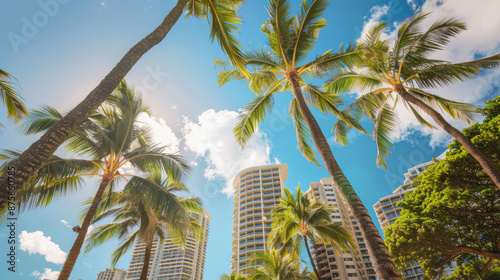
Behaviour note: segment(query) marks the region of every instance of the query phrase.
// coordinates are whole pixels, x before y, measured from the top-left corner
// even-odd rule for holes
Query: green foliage
[[[500,229],[500,192],[478,163],[456,140],[455,142],[449,145],[449,151],[446,158],[437,162],[416,179],[413,185],[416,189],[412,193],[408,194],[406,200],[400,203],[402,207],[402,214],[395,223],[385,230],[386,243],[395,260],[401,268],[414,261],[419,261],[427,275],[431,277],[438,275],[450,261],[473,257],[500,259]],[[499,166],[500,148],[500,117],[499,112],[500,97],[488,102],[484,111],[487,116],[483,123],[473,125],[468,128],[464,129],[464,134],[471,138],[472,142]],[[458,273],[471,273],[465,271],[470,264],[465,264]]]
[[[25,105],[22,101],[22,97],[19,95],[17,82],[12,80],[16,80],[7,72],[0,69],[0,98],[7,111],[7,117],[13,119],[16,123],[24,116],[28,115]],[[0,122],[0,127],[3,127],[1,123]]]
[[[107,217],[113,217],[113,222],[95,227],[86,240],[86,246],[83,252],[87,253],[94,248],[115,237],[119,238],[121,242],[112,254],[111,265],[114,267],[118,261],[133,245],[138,238],[148,244],[152,243],[156,235],[161,243],[167,236],[182,246],[188,233],[200,238],[204,235],[197,219],[190,216],[189,212],[201,214],[202,210],[196,197],[186,199],[178,197],[174,194],[179,191],[187,191],[186,187],[174,183],[167,179],[162,178],[160,174],[153,174],[144,178],[136,176],[130,179],[121,193],[108,193],[101,202],[92,223],[98,222]],[[85,204],[85,208],[80,219],[84,219],[92,202],[91,198]]]
[[[133,174],[122,174],[122,168],[125,164],[129,164],[133,170],[146,173],[151,172],[165,172],[173,182],[180,182],[183,175],[190,169],[186,162],[180,155],[170,154],[165,152],[166,147],[162,147],[152,142],[150,129],[145,125],[140,125],[137,120],[140,115],[149,112],[148,107],[143,104],[141,97],[135,94],[132,88],[123,81],[112,94],[107,101],[94,112],[91,117],[71,133],[66,145],[68,151],[81,157],[77,159],[66,159],[54,156],[44,163],[39,171],[25,184],[25,188],[15,195],[21,211],[48,206],[54,199],[77,191],[81,188],[84,177],[109,176],[114,180],[125,177],[133,177]],[[20,127],[20,131],[30,134],[42,132],[50,128],[62,118],[62,114],[50,107],[43,107],[34,111]],[[0,174],[5,171],[7,166],[19,157],[19,152],[5,150],[0,156]],[[112,181],[107,191],[112,192],[116,182]]]
[[[387,168],[387,159],[392,148],[392,140],[389,136],[396,128],[395,122],[396,118],[395,114],[388,115],[390,111],[395,109],[397,102],[401,102],[415,117],[420,124],[435,129],[425,118],[420,115],[420,109],[403,99],[396,97],[395,87],[402,85],[407,92],[425,103],[438,112],[447,114],[454,118],[466,121],[470,123],[475,115],[473,109],[470,105],[443,98],[427,91],[476,77],[484,69],[489,69],[499,67],[500,55],[493,56],[470,62],[454,63],[430,58],[433,53],[446,47],[450,40],[465,29],[465,24],[454,18],[448,18],[437,20],[426,30],[422,29],[423,21],[427,18],[428,14],[420,14],[402,24],[398,30],[397,36],[394,42],[385,41],[381,36],[388,28],[388,24],[383,22],[376,25],[367,33],[358,46],[361,54],[362,59],[357,60],[354,70],[346,70],[336,73],[325,84],[324,89],[333,94],[350,93],[358,93],[360,97],[353,104],[343,111],[357,117],[358,122],[364,115],[375,123],[373,134],[378,150],[377,165]],[[336,141],[342,144],[347,145],[346,134],[352,125],[340,119],[335,126]]]
[[[301,268],[301,260],[290,254],[283,254],[282,252],[275,250],[270,250],[264,253],[260,252],[250,261],[250,265],[256,265],[248,279],[253,280],[310,280],[314,279],[311,272],[307,271],[307,265],[305,268]]]
[[[350,233],[341,224],[333,223],[331,219],[331,215],[336,209],[331,205],[320,202],[315,202],[308,193],[303,193],[299,185],[295,197],[289,189],[285,188],[284,192],[284,196],[280,199],[280,203],[273,209],[272,217],[273,219],[272,230],[268,238],[269,247],[281,252],[289,253],[298,258],[303,247],[309,250],[309,246],[313,244],[320,244],[331,245],[338,253],[342,249],[355,248],[354,240]],[[316,265],[312,263],[314,269]]]
[[[346,67],[352,66],[359,57],[357,50],[352,46],[340,46],[339,50],[335,53],[330,50],[310,61],[304,62],[309,56],[315,46],[320,30],[326,26],[326,20],[321,18],[328,4],[329,0],[303,0],[300,5],[300,14],[293,16],[289,0],[270,0],[268,10],[269,18],[260,30],[267,35],[267,48],[261,47],[244,52],[244,57],[250,72],[249,77],[238,68],[229,70],[227,62],[216,60],[215,64],[222,69],[218,74],[220,86],[232,80],[247,80],[248,86],[258,97],[254,99],[246,106],[234,131],[235,137],[242,148],[251,137],[272,107],[273,94],[292,91],[292,82],[289,74],[296,71],[299,76],[299,85],[304,93],[307,103],[324,113],[333,115],[355,128],[366,133],[357,120],[338,108],[342,104],[340,96],[322,91],[316,86],[311,83],[313,79],[321,78],[331,72],[340,71]],[[291,99],[289,114],[295,125],[298,148],[306,159],[319,166],[317,156],[311,145],[310,132],[298,107],[296,100]]]

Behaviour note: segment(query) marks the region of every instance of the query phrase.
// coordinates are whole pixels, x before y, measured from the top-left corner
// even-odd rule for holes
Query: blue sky
[[[287,118],[288,102],[292,93],[285,93],[276,98],[274,109],[243,152],[237,148],[230,132],[239,111],[254,95],[242,84],[234,82],[219,89],[212,59],[224,57],[217,45],[210,42],[206,20],[180,19],[164,41],[145,55],[127,76],[127,81],[143,94],[146,103],[152,107],[155,118],[148,120],[158,133],[158,139],[188,158],[194,168],[186,183],[193,195],[199,195],[212,218],[205,270],[205,279],[217,279],[221,274],[229,272],[231,252],[232,198],[228,193],[234,174],[243,168],[253,165],[279,162],[288,164],[288,178],[284,186],[294,189],[300,184],[304,188],[328,175],[326,171],[306,161],[297,149],[293,129]],[[131,46],[157,26],[173,5],[174,1],[117,1],[22,0],[3,3],[0,13],[0,68],[11,73],[19,80],[27,106],[31,109],[46,103],[66,113],[90,92]],[[494,12],[500,9],[498,0],[485,0],[481,7],[468,1],[407,0],[389,1],[363,0],[331,0],[325,16],[330,24],[322,30],[314,54],[320,54],[329,49],[337,49],[340,43],[355,42],[366,28],[380,20],[387,20],[395,27],[417,11],[434,11],[430,20],[444,16],[459,16],[468,24],[469,29],[451,42],[450,48],[438,54],[442,59],[461,61],[500,52],[500,21]],[[393,137],[397,141],[389,162],[389,170],[383,170],[375,167],[376,149],[370,137],[353,133],[350,147],[342,147],[332,141],[331,129],[335,120],[318,112],[314,113],[330,142],[336,158],[374,219],[373,204],[381,197],[389,194],[402,183],[407,168],[432,159],[443,152],[449,139],[444,133],[420,128],[403,110],[399,115],[401,123]],[[60,199],[49,207],[22,214],[18,221],[17,235],[23,236],[24,250],[18,248],[17,274],[9,273],[2,260],[1,279],[38,279],[55,276],[62,267],[61,261],[76,237],[69,226],[76,226],[81,202],[96,191],[97,180],[88,180],[79,193]],[[436,91],[446,97],[477,104],[497,96],[500,79],[498,71],[490,71],[471,81]],[[265,0],[250,0],[242,6],[241,14],[245,22],[239,38],[244,47],[263,45],[265,36],[258,30],[267,17]],[[113,240],[85,255],[80,256],[70,279],[95,279],[97,274],[109,266],[109,256],[118,242]],[[0,132],[0,148],[24,150],[37,136],[20,136],[12,123],[6,119],[3,108],[0,112],[0,120],[5,126]],[[0,228],[0,246],[6,246],[7,229]],[[117,267],[127,269],[130,253],[121,259]],[[58,3],[44,10],[44,3]],[[292,0],[293,7],[298,7],[299,1]],[[464,123],[452,122],[459,127],[465,127]],[[57,153],[68,155],[61,149]]]

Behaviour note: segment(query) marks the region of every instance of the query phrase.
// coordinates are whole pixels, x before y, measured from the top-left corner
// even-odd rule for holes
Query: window
[[[353,265],[346,265],[346,269],[355,269],[355,266]]]
[[[353,261],[353,259],[351,258],[343,258],[344,261]]]
[[[348,277],[357,277],[357,274],[355,273],[348,273]]]

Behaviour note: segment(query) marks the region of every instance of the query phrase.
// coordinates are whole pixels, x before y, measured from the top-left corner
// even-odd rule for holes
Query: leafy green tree
[[[7,72],[0,69],[0,98],[5,106],[7,111],[7,117],[12,118],[17,122],[24,116],[28,115],[25,105],[22,101],[20,96],[17,90],[17,83],[11,80],[15,79]],[[1,123],[0,122],[0,127],[3,127]]]
[[[215,63],[223,68],[219,75],[219,84],[223,85],[231,80],[248,80],[249,88],[258,95],[244,109],[234,133],[242,148],[274,105],[273,99],[275,94],[291,91],[293,95],[289,108],[289,113],[294,122],[299,149],[306,159],[320,166],[315,153],[310,144],[311,138],[330,175],[346,198],[362,230],[378,276],[382,279],[400,279],[399,274],[383,241],[367,210],[340,168],[321,129],[308,106],[311,106],[324,113],[331,114],[363,132],[368,133],[349,115],[337,108],[342,103],[338,95],[327,93],[311,83],[316,78],[325,77],[329,72],[338,71],[346,67],[353,66],[359,58],[359,53],[352,45],[345,48],[341,46],[338,52],[334,53],[330,50],[310,61],[306,61],[314,47],[320,31],[327,24],[325,19],[321,17],[327,6],[329,0],[302,0],[300,12],[297,16],[292,16],[289,0],[270,0],[268,11],[270,17],[261,29],[267,36],[267,43],[270,49],[253,49],[244,53],[244,57],[251,70],[250,77],[244,75],[240,69],[230,69],[225,62],[219,61]]]
[[[334,207],[328,204],[313,201],[308,193],[303,193],[299,186],[296,192],[296,198],[288,188],[284,188],[284,196],[280,199],[280,203],[273,209],[272,216],[273,219],[272,230],[269,236],[269,242],[272,248],[279,249],[291,239],[296,241],[296,246],[305,247],[315,274],[317,279],[321,279],[319,272],[310,251],[310,245],[315,244],[322,244],[331,245],[339,254],[341,248],[355,247],[353,238],[349,232],[341,225],[333,223],[331,219],[331,214],[335,211]],[[293,258],[293,253],[289,255]]]
[[[414,261],[419,261],[428,277],[437,276],[451,261],[470,256],[485,258],[488,266],[500,259],[500,192],[479,164],[467,151],[462,145],[456,141],[449,146],[449,151],[446,158],[437,162],[416,179],[414,183],[416,189],[399,205],[402,206],[401,216],[385,231],[386,243],[397,263],[401,267]],[[500,152],[500,97],[489,102],[484,111],[487,116],[482,124],[477,123],[463,130],[464,135],[470,139],[479,148],[487,147],[485,151],[489,157],[498,161]]]
[[[111,192],[120,179],[134,177],[134,174],[127,174],[120,171],[125,165],[130,165],[133,170],[140,172],[166,172],[170,179],[178,182],[182,179],[182,175],[190,169],[187,163],[180,155],[165,153],[165,148],[151,142],[150,128],[139,125],[137,121],[138,116],[144,113],[148,113],[148,109],[141,100],[123,81],[103,106],[99,107],[91,119],[80,126],[78,130],[73,131],[66,147],[69,152],[86,158],[66,160],[53,156],[49,162],[45,162],[35,176],[27,182],[33,183],[20,190],[17,199],[26,209],[49,205],[53,198],[78,190],[82,177],[87,176],[93,177],[97,176],[101,178],[100,184],[81,227],[77,228],[78,235],[70,251],[59,276],[59,280],[68,278],[76,262],[82,246],[89,226],[105,191]],[[37,114],[31,114],[24,127],[25,133],[34,133],[50,129],[58,120],[61,116],[55,109],[39,110]],[[2,166],[3,170],[18,158],[10,157]],[[60,171],[57,166],[64,166]]]
[[[393,43],[380,38],[387,27],[387,23],[383,22],[375,26],[364,38],[359,47],[362,52],[362,58],[356,66],[357,71],[346,71],[335,75],[325,83],[325,89],[331,93],[351,92],[356,91],[364,94],[349,106],[346,111],[356,116],[367,115],[374,123],[373,137],[376,142],[378,150],[377,164],[387,167],[386,159],[392,146],[389,134],[394,129],[397,116],[394,109],[398,101],[402,102],[421,124],[431,128],[438,129],[423,118],[418,112],[422,111],[432,118],[438,125],[463,145],[467,150],[481,165],[496,185],[500,189],[500,171],[495,163],[489,158],[462,133],[447,122],[441,112],[445,113],[454,118],[470,122],[473,114],[473,108],[466,104],[446,99],[428,91],[460,81],[468,80],[478,75],[482,69],[495,68],[499,66],[500,55],[463,63],[456,63],[430,58],[435,52],[444,48],[452,38],[465,29],[465,23],[453,18],[438,20],[425,31],[421,29],[421,24],[428,14],[421,14],[402,24]],[[337,141],[347,145],[347,140],[344,136],[351,125],[341,120],[335,126]]]
[[[241,54],[238,48],[239,44],[235,36],[241,20],[237,13],[237,8],[246,0],[177,0],[176,4],[158,27],[131,48],[95,88],[90,92],[88,96],[58,122],[47,131],[20,156],[13,164],[17,170],[16,176],[17,188],[22,191],[27,180],[36,173],[57,149],[61,145],[67,140],[71,133],[87,120],[93,110],[102,104],[125,77],[126,75],[143,55],[163,40],[185,10],[187,17],[206,18],[210,26],[210,36],[211,40],[217,39],[222,49],[228,56],[234,66],[241,68],[243,72],[247,71],[241,67]],[[0,192],[0,208],[4,208],[7,201],[7,188],[1,187]],[[0,186],[7,186],[7,174],[0,176]]]
[[[159,243],[163,243],[167,236],[182,246],[184,242],[186,234],[190,233],[201,238],[202,230],[196,218],[190,216],[190,212],[201,214],[202,210],[199,205],[196,197],[186,199],[175,196],[175,192],[182,191],[189,191],[179,183],[174,184],[167,179],[163,179],[159,173],[145,177],[133,177],[127,184],[123,192],[115,194],[101,202],[92,223],[98,222],[107,217],[113,217],[113,222],[99,226],[92,230],[86,241],[85,254],[93,248],[113,238],[117,237],[122,240],[120,244],[112,254],[112,263],[113,268],[118,261],[133,245],[137,238],[146,243],[143,267],[140,276],[140,280],[146,280],[148,275],[149,262],[154,239],[158,237]],[[85,203],[90,206],[92,198]],[[84,211],[83,220],[88,211]]]
[[[255,266],[251,274],[248,278],[252,280],[310,280],[314,279],[311,272],[307,271],[307,268],[301,268],[301,260],[289,254],[284,254],[276,250],[270,250],[266,253],[260,252],[250,261],[250,264]]]
[[[464,258],[457,258],[457,265],[455,270],[449,276],[441,278],[441,280],[460,280],[464,279],[471,280],[484,280],[495,279],[494,277],[500,276],[500,261],[496,261],[492,259],[489,259],[473,257],[469,255]]]

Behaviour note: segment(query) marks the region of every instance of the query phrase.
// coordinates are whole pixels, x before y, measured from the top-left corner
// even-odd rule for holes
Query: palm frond
[[[377,166],[381,166],[388,169],[386,158],[390,155],[390,151],[393,147],[391,143],[392,141],[389,135],[396,127],[396,123],[397,116],[386,102],[378,112],[377,116],[374,123],[373,136],[377,146]]]
[[[298,102],[294,97],[290,103],[289,110],[289,115],[291,115],[294,123],[295,131],[296,129],[297,145],[298,149],[300,150],[302,154],[306,159],[320,167],[322,167],[318,160],[316,154],[310,145],[311,141],[311,134],[299,107]]]

